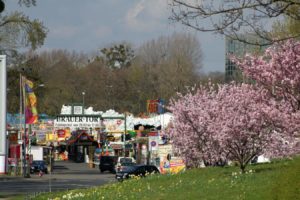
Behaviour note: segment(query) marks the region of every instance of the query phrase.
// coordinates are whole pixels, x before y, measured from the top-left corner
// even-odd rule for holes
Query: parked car
[[[117,163],[115,167],[115,171],[117,172],[121,170],[122,170],[123,167],[135,165],[136,163],[135,159],[131,157],[119,157]]]
[[[42,172],[46,174],[48,173],[46,162],[43,160],[36,160],[32,161],[32,163],[30,169],[30,173],[41,172]]]
[[[109,172],[115,173],[116,171],[115,167],[117,163],[118,159],[118,157],[116,156],[101,156],[100,159],[99,170],[102,172],[107,171],[111,171]]]
[[[131,177],[132,176],[136,176],[145,177],[147,173],[148,174],[153,174],[153,173],[157,174],[160,173],[157,167],[153,165],[134,165],[130,166],[127,166],[125,167],[121,170],[116,173],[116,178],[118,181],[122,181]]]

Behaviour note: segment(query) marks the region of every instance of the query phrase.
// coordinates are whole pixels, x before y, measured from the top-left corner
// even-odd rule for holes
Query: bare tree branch
[[[274,36],[270,31],[272,24],[277,20],[281,20],[285,17],[293,20],[300,21],[300,0],[227,0],[223,1],[199,0],[190,1],[178,0],[171,0],[170,6],[172,7],[172,14],[170,19],[174,21],[202,32],[213,32],[225,35],[233,39],[241,41],[250,44],[263,46],[273,44],[273,43],[291,38],[296,38],[300,36],[300,33],[284,34],[282,36],[274,38]],[[242,37],[240,36],[246,33],[250,33],[261,39],[253,41],[246,37]]]

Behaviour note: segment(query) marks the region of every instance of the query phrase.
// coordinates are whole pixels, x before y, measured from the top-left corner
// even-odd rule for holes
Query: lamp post
[[[85,101],[84,97],[85,99],[85,92],[83,90],[82,95],[82,103],[83,107],[82,105],[83,111],[82,113],[84,114]]]

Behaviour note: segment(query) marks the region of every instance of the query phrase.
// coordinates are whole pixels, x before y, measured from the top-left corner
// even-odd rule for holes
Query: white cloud
[[[62,38],[67,38],[75,36],[80,30],[79,27],[71,26],[58,26],[60,27],[55,27],[51,29],[49,35],[53,36],[51,37]]]
[[[125,18],[125,23],[127,27],[135,31],[149,31],[158,29],[159,27],[167,22],[168,15],[167,2],[166,0],[153,0],[149,1],[145,0],[140,0],[140,1],[133,5],[134,6],[127,11]]]

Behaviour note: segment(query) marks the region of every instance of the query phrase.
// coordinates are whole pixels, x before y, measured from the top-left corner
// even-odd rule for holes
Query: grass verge
[[[217,199],[228,200],[236,200],[247,199],[251,200],[264,199],[264,200],[273,199],[283,200],[288,199],[300,199],[300,157],[297,157],[292,160],[283,160],[277,161],[267,164],[259,164],[249,166],[246,174],[240,174],[239,169],[235,167],[227,167],[221,168],[213,167],[209,168],[188,170],[184,173],[175,175],[166,175],[152,176],[138,180],[134,179],[118,183],[109,184],[104,186],[58,193],[44,194],[37,197],[35,199],[101,199],[143,199],[148,200],[190,199],[213,200]]]

